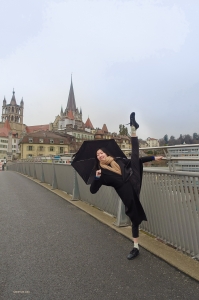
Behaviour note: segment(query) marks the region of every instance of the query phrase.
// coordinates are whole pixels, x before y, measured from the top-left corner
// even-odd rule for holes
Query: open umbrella
[[[119,157],[126,158],[125,154],[122,151],[119,147],[114,139],[110,139],[108,140],[107,140],[84,141],[82,145],[78,151],[74,156],[74,158],[71,164],[73,167],[82,178],[85,182],[86,184],[90,184],[92,181],[95,175],[96,170],[95,169],[96,157],[96,153],[98,149],[102,148],[106,148],[109,152],[114,158]]]

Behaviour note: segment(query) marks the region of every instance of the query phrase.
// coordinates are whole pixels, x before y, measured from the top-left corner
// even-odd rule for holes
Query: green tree
[[[197,133],[193,133],[193,138],[194,140],[198,140],[199,139],[199,135]]]
[[[167,134],[163,137],[165,144],[168,144],[168,135]]]
[[[128,131],[127,127],[123,126],[125,125],[120,124],[119,127],[119,134],[122,135],[128,135]]]

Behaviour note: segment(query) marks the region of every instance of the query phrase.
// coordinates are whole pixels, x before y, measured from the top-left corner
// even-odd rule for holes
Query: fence
[[[161,170],[157,168],[144,168],[143,181],[142,189],[140,198],[147,216],[149,222],[142,222],[140,228],[167,243],[186,253],[199,259],[199,173],[193,172],[181,172],[165,170]],[[96,207],[117,217],[115,225],[120,226],[130,225],[130,222],[124,213],[124,206],[113,188],[103,186],[96,195],[92,195],[88,187],[70,165],[65,165],[42,163],[26,161],[22,161],[8,166],[8,170],[15,171],[37,179],[51,185],[53,189],[59,189],[71,194],[73,199],[80,199]]]

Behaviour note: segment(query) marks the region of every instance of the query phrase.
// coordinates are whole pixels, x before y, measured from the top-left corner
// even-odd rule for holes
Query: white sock
[[[134,248],[137,248],[139,251],[139,247],[138,243],[134,243]]]
[[[133,126],[131,126],[131,134],[136,134],[136,128]]]

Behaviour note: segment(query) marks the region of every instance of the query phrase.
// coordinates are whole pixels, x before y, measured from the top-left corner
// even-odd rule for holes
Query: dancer
[[[132,223],[132,234],[133,238],[134,246],[127,257],[130,261],[139,255],[139,246],[138,242],[139,234],[139,226],[142,221],[147,221],[146,215],[142,206],[139,199],[140,192],[142,179],[142,172],[143,168],[142,164],[149,161],[162,159],[162,157],[157,157],[151,156],[147,157],[139,158],[139,146],[138,139],[135,131],[139,128],[139,124],[135,120],[135,113],[133,112],[130,116],[131,135],[131,139],[132,149],[131,159],[117,158],[113,158],[110,153],[106,149],[102,148],[97,150],[96,157],[96,174],[95,178],[90,187],[90,191],[93,195],[97,192],[102,185],[111,186],[115,189],[117,193],[123,202],[125,206],[125,213],[130,219]]]

